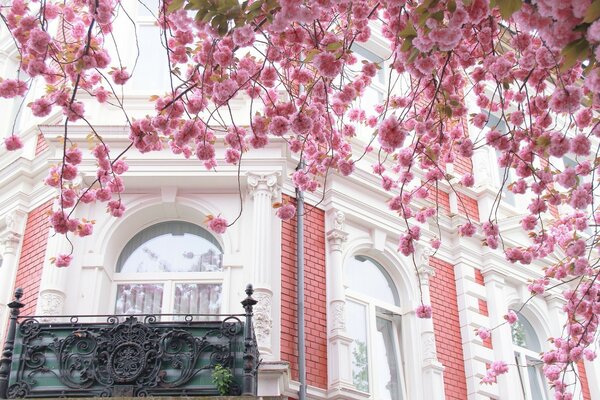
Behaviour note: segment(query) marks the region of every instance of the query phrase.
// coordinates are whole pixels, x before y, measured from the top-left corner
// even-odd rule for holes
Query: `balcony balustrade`
[[[252,325],[253,306],[257,303],[252,297],[253,287],[249,284],[246,290],[247,297],[242,301],[245,313],[232,315],[207,315],[203,314],[175,315],[171,314],[151,315],[129,315],[53,317],[25,317],[18,314],[24,304],[20,302],[23,293],[19,288],[15,293],[15,300],[8,305],[11,311],[9,327],[0,364],[0,399],[28,398],[184,396],[189,397],[227,395],[232,396],[256,396],[257,388],[258,351]],[[221,389],[217,388],[215,369],[221,370]]]

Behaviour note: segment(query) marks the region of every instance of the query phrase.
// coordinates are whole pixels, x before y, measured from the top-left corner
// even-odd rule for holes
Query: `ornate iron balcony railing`
[[[257,383],[258,351],[252,327],[252,310],[257,301],[252,298],[253,288],[249,284],[246,290],[247,297],[241,302],[246,313],[234,315],[211,315],[212,321],[199,321],[194,317],[208,317],[199,314],[180,316],[169,315],[101,316],[88,316],[68,317],[65,322],[48,322],[42,317],[20,317],[22,290],[17,289],[14,301],[8,305],[11,311],[9,327],[0,365],[0,398],[91,397],[199,396],[220,395],[213,377],[214,368],[219,365],[230,372],[231,379],[227,395],[256,395]],[[80,322],[100,319],[104,317],[104,322]],[[52,317],[56,321],[64,321],[66,317]]]

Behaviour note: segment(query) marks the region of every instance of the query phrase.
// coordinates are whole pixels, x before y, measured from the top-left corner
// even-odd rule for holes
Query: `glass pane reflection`
[[[174,313],[177,314],[219,314],[221,303],[221,284],[191,284],[177,283],[175,290]],[[208,317],[199,318],[205,321]]]
[[[348,331],[353,339],[351,348],[352,358],[352,370],[353,382],[357,389],[364,392],[369,392],[369,381],[367,339],[367,335],[366,328],[367,324],[366,315],[366,306],[351,301],[347,301],[347,325]]]
[[[163,289],[163,284],[121,284],[117,286],[117,296],[115,310],[115,314],[158,314],[162,312]]]
[[[168,272],[213,272],[222,270],[222,252],[214,238],[202,228],[189,223],[175,221],[157,224],[145,229],[132,238],[125,247],[117,263],[117,272],[125,273]]]
[[[376,322],[377,328],[377,332],[375,336],[375,340],[374,359],[378,360],[381,366],[376,377],[376,383],[378,386],[378,392],[381,396],[381,400],[399,400],[402,398],[401,394],[396,347],[394,341],[394,334],[392,321],[377,316]]]

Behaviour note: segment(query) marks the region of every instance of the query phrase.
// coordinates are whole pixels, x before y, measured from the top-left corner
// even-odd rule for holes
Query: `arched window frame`
[[[346,303],[346,310],[348,326],[348,334],[353,338],[352,326],[353,304],[359,307],[364,307],[365,316],[367,352],[368,380],[368,389],[357,387],[358,390],[369,392],[374,399],[384,398],[377,385],[373,384],[383,361],[375,358],[373,349],[375,345],[374,333],[378,331],[377,322],[378,318],[382,318],[392,323],[391,328],[394,337],[393,342],[399,378],[399,398],[404,399],[409,398],[409,388],[411,377],[407,376],[410,372],[406,362],[408,355],[407,346],[409,346],[406,336],[406,331],[412,331],[407,319],[413,310],[410,304],[405,303],[401,293],[402,287],[394,278],[387,267],[390,263],[382,257],[378,257],[370,252],[357,252],[348,256],[344,263],[344,279]],[[396,292],[396,304],[392,304],[360,292],[348,286],[346,278],[348,263],[351,259],[358,256],[366,258],[374,263],[390,284],[391,288]],[[353,375],[357,371],[352,370]]]
[[[511,328],[511,340],[517,368],[517,374],[522,390],[524,400],[550,400],[550,396],[548,386],[542,370],[542,362],[539,354],[544,350],[540,338],[540,332],[532,321],[536,321],[525,311],[525,314],[516,311],[518,315],[519,319]],[[515,331],[519,326],[523,326],[524,332],[529,331],[531,339],[535,340],[535,344],[527,343],[523,346],[516,342]],[[538,391],[533,388],[532,383],[537,385]]]
[[[225,314],[227,305],[224,289],[225,274],[222,267],[219,271],[187,272],[123,272],[119,271],[125,261],[121,259],[122,255],[132,251],[128,246],[142,233],[160,225],[169,224],[192,225],[199,231],[203,231],[202,235],[195,235],[207,240],[221,251],[223,256],[223,245],[212,235],[204,229],[194,224],[181,220],[171,220],[154,223],[140,230],[128,240],[119,253],[112,278],[113,283],[111,294],[113,301],[113,311],[119,313],[127,310],[120,310],[117,303],[120,290],[128,290],[126,285],[162,285],[162,298],[154,300],[161,303],[160,309],[155,305],[144,306],[140,313],[149,314]],[[198,299],[197,309],[191,304],[188,309],[181,305],[177,306],[177,292],[184,289],[185,285],[197,285],[198,288],[203,285],[211,291],[211,297],[219,296],[218,309],[215,309],[214,304],[209,305],[208,310]],[[166,316],[167,320],[172,318]]]

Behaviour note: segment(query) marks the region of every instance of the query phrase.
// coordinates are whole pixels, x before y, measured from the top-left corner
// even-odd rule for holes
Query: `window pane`
[[[542,371],[541,366],[541,361],[528,358],[527,360],[529,365],[527,368],[532,399],[546,399],[545,391],[543,388],[543,384],[544,380]]]
[[[139,47],[139,56],[130,82],[136,90],[152,93],[160,93],[168,90],[170,86],[170,70],[166,50],[163,46],[164,40],[158,27],[153,24],[145,23],[139,23],[137,27],[137,47],[132,50],[137,53]],[[140,6],[148,14],[150,13],[141,6]]]
[[[163,284],[122,284],[117,286],[117,294],[115,310],[115,314],[158,314],[162,312]]]
[[[174,314],[219,314],[221,303],[221,284],[190,284],[178,283],[175,289]]]
[[[390,304],[399,305],[399,297],[394,285],[390,277],[387,273],[380,265],[370,258],[362,256],[356,256],[349,259],[345,267],[345,273],[346,283],[350,289],[357,291],[366,295],[383,301]]]
[[[132,238],[121,254],[117,263],[117,272],[129,273],[142,272],[210,272],[222,270],[222,252],[214,238],[203,229],[192,224],[183,222],[165,222],[145,229]]]
[[[521,313],[517,313],[518,315],[518,321],[514,323],[511,327],[512,333],[513,344],[537,352],[541,352],[541,346],[539,340],[535,331],[533,327],[530,323]]]
[[[377,332],[374,339],[374,359],[379,361],[380,368],[375,379],[375,382],[378,388],[377,392],[382,400],[401,400],[401,390],[399,368],[397,356],[396,342],[397,338],[395,336],[392,321],[383,318],[377,317],[376,322],[377,328]]]
[[[367,331],[366,308],[365,306],[351,301],[347,301],[347,311],[348,331],[354,340],[351,347],[352,357],[352,368],[353,382],[357,389],[365,392],[369,392],[369,381],[367,341]]]
[[[159,10],[159,0],[138,0],[138,16],[143,17],[154,17],[158,16]]]

